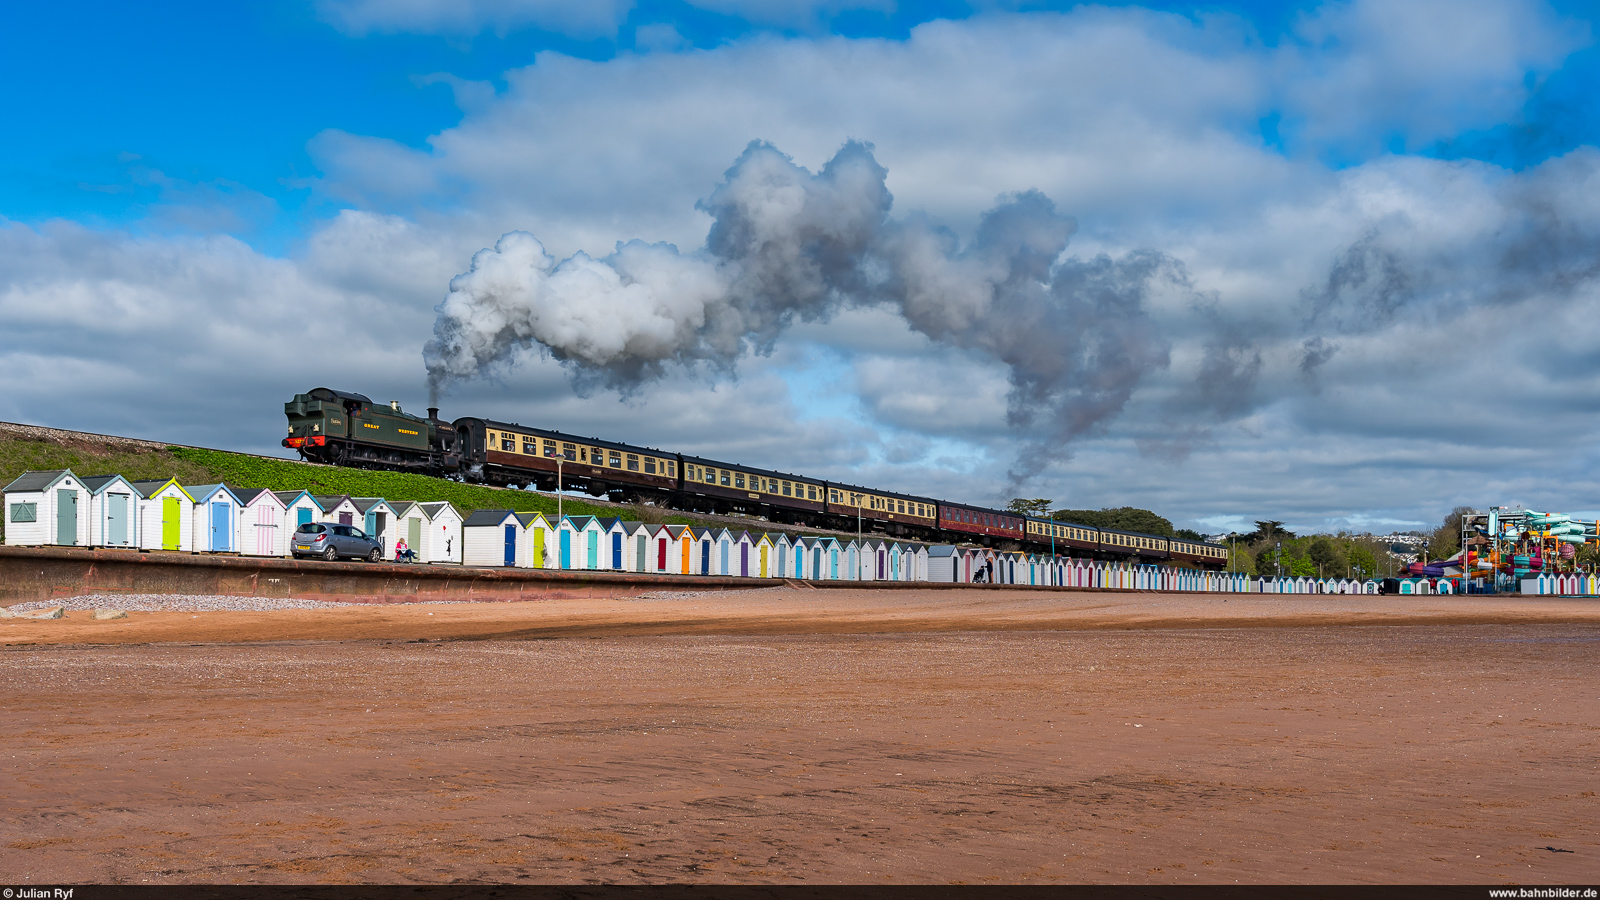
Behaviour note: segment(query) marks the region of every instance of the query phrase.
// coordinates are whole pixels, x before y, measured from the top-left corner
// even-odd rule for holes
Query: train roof
[[[940,505],[1003,516],[1021,519],[1028,517],[1010,511],[978,506],[973,504],[969,504],[947,501],[937,501]]]
[[[453,424],[465,421],[479,422],[488,427],[562,440],[560,441],[634,452],[642,452],[660,456],[672,457],[678,454],[646,446],[629,444],[534,427],[477,417],[464,417],[454,420]]]
[[[815,484],[819,486],[826,484],[823,479],[797,475],[773,470],[767,470],[755,467],[684,454],[679,454],[685,463],[692,463],[733,470],[738,470],[763,476]]]
[[[319,387],[307,392],[309,396],[316,396],[320,394],[329,395],[318,399],[356,400],[366,403],[374,403],[371,399],[365,395],[351,392],[346,392],[324,387]]]
[[[918,495],[914,495],[879,489],[846,484],[832,481],[827,481],[828,486],[832,488],[899,499],[912,500],[929,504],[937,505],[942,502],[934,498]]]
[[[1099,530],[1104,533],[1110,533],[1141,537],[1152,538],[1159,540],[1173,540],[1174,538],[1167,536],[1148,533],[1106,528],[1100,528]]]

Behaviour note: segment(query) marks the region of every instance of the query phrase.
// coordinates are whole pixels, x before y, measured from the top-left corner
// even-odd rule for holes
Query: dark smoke
[[[1139,251],[1119,258],[1061,259],[1076,225],[1037,190],[1003,197],[982,219],[970,245],[920,218],[894,220],[884,170],[865,143],[849,142],[814,176],[767,143],[752,142],[701,207],[715,219],[703,249],[688,255],[667,244],[625,243],[600,260],[581,253],[557,263],[531,235],[514,231],[474,257],[471,270],[453,280],[424,354],[433,390],[506,364],[518,349],[539,347],[561,361],[578,389],[611,388],[625,393],[677,366],[728,371],[747,353],[766,354],[792,322],[825,320],[842,308],[881,305],[894,309],[917,331],[939,343],[976,350],[1008,366],[1008,422],[1026,442],[1011,475],[1021,481],[1068,454],[1066,445],[1118,416],[1145,375],[1169,366],[1169,348],[1146,312],[1149,293],[1164,284],[1187,287],[1180,264],[1159,252]],[[1254,377],[1248,364],[1232,378]]]

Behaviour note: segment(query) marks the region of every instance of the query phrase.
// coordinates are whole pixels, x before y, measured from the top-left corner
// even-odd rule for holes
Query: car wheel
[[[326,548],[323,554],[323,559],[330,561],[336,561],[338,557],[337,551],[332,545]]]
[[[372,563],[377,563],[382,561],[382,551],[378,548],[373,548],[366,559]]]

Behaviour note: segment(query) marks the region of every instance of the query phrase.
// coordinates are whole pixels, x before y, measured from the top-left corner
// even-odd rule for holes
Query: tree
[[[1309,560],[1315,567],[1318,577],[1328,577],[1332,575],[1342,575],[1345,565],[1344,556],[1334,541],[1325,536],[1317,536],[1312,541],[1308,549]]]
[[[1251,543],[1263,541],[1293,540],[1297,535],[1283,528],[1284,523],[1280,521],[1267,521],[1256,521],[1257,531],[1249,535],[1241,536],[1241,540]]]
[[[1353,573],[1358,577],[1367,578],[1375,577],[1377,573],[1377,560],[1369,548],[1359,543],[1351,544],[1347,552],[1348,565]]]
[[[1460,539],[1464,516],[1474,514],[1472,507],[1458,506],[1445,517],[1442,524],[1429,533],[1426,548],[1428,559],[1433,560],[1445,559],[1453,555],[1461,549]]]
[[[1033,499],[1013,498],[1007,506],[1007,511],[1023,516],[1050,517],[1049,509],[1052,501],[1048,499]]]
[[[1175,530],[1174,537],[1195,541],[1205,541],[1205,536],[1190,529],[1180,529]]]
[[[1105,508],[1098,510],[1058,510],[1050,514],[1052,518],[1100,528],[1144,533],[1170,537],[1176,532],[1170,521],[1148,510],[1129,507]]]

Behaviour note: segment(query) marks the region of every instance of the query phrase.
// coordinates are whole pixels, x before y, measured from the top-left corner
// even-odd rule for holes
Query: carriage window
[[[734,486],[741,489],[745,488],[745,477],[743,473],[736,472],[734,476]]]
[[[652,458],[644,458],[644,472],[647,474],[656,474],[657,470],[657,461]]]
[[[543,443],[544,457],[554,458],[557,454],[557,448],[555,442],[550,440],[544,440]]]
[[[807,485],[807,498],[813,501],[817,499],[816,487],[813,485]]]
[[[785,496],[791,496],[791,483],[786,481],[782,482],[782,494]]]
[[[837,491],[829,490],[829,503],[839,503],[839,495]]]
[[[675,473],[675,462],[670,461],[665,463],[666,467],[666,474],[672,477]]]
[[[704,474],[704,479],[705,483],[716,484],[716,470],[708,468],[703,470]]]
[[[502,435],[501,444],[501,449],[506,452],[515,452],[516,448],[516,443],[513,435]]]
[[[576,461],[577,457],[577,451],[575,445],[570,443],[562,443],[562,455],[569,461]]]
[[[611,451],[609,455],[609,465],[613,468],[622,468],[622,463],[621,454],[616,451]]]
[[[528,438],[524,438],[522,452],[527,455],[538,455],[538,444],[534,439]]]
[[[721,479],[720,484],[723,486],[730,486],[730,473],[726,470],[721,470]]]
[[[630,471],[639,471],[639,457],[635,454],[629,454],[627,457],[627,469]]]

